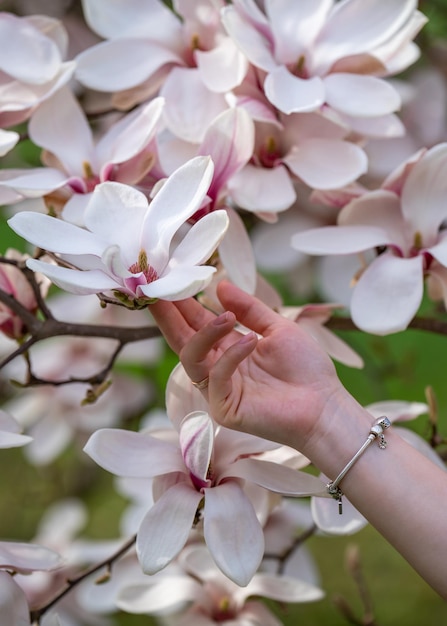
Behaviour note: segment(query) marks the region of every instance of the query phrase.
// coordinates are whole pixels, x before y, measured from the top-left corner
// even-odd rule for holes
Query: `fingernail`
[[[242,337],[239,341],[240,344],[246,344],[250,343],[255,339],[257,339],[257,335],[255,332],[251,331],[250,332],[242,336]]]
[[[222,325],[226,324],[229,320],[230,316],[229,312],[225,312],[216,317],[213,321],[213,325],[219,326]]]

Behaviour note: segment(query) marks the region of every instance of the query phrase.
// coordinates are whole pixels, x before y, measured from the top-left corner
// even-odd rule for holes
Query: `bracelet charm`
[[[339,513],[341,515],[343,511],[342,506],[342,497],[343,493],[339,486],[340,483],[347,473],[372,442],[377,439],[378,446],[380,449],[384,449],[388,446],[384,436],[384,430],[392,426],[390,421],[387,417],[383,416],[374,422],[370,429],[368,437],[362,446],[347,464],[336,478],[335,480],[327,484],[327,490],[329,494],[338,501]]]

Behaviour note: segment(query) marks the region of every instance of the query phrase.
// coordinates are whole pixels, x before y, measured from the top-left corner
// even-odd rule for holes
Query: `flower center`
[[[262,165],[267,168],[273,168],[276,164],[281,155],[279,147],[275,138],[271,136],[266,139],[266,140],[260,148],[259,151],[259,159]]]
[[[130,266],[129,271],[135,274],[140,273],[144,275],[147,284],[148,284],[158,279],[158,275],[155,269],[150,265],[149,265],[146,252],[144,250],[140,250],[138,257],[138,261]]]

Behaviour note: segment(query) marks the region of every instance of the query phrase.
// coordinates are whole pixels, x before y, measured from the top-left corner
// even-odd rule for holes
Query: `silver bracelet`
[[[339,486],[340,483],[347,473],[374,440],[378,438],[378,445],[380,449],[385,449],[387,445],[383,432],[383,431],[391,426],[390,420],[386,417],[382,416],[374,422],[370,429],[369,434],[365,442],[343,469],[334,481],[329,482],[327,485],[327,491],[332,497],[338,501],[339,510],[339,514],[342,514],[342,497],[343,493]]]

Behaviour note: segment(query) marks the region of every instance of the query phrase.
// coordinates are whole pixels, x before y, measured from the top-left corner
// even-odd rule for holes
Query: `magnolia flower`
[[[9,626],[26,626],[30,624],[28,602],[24,592],[14,579],[10,572],[26,574],[36,571],[46,571],[56,569],[62,565],[61,557],[55,552],[37,544],[13,542],[0,542],[0,613],[2,623]]]
[[[134,3],[131,7],[127,4],[84,0],[83,7],[85,18],[91,29],[107,40],[86,50],[77,57],[76,76],[81,83],[96,90],[110,92],[125,92],[114,101],[127,108],[137,101],[141,102],[157,85],[160,75],[165,76],[171,69],[198,68],[200,83],[210,91],[221,93],[231,89],[241,81],[247,69],[247,60],[224,31],[219,18],[219,9],[224,4],[223,0],[204,0],[192,3],[187,0],[173,0],[174,11],[169,10],[161,0],[149,0],[144,3]],[[176,85],[172,83],[172,104],[183,107],[188,106],[188,99],[178,102],[175,96]],[[184,88],[183,75],[179,73],[180,89]],[[195,100],[193,88],[187,92]]]
[[[42,15],[36,16],[19,17],[3,11],[0,16],[0,127],[6,127],[16,124],[27,119],[36,106],[52,95],[71,78],[75,66],[74,62],[63,62],[68,44],[67,34],[60,21]]]
[[[167,390],[167,412],[178,433],[177,441],[162,439],[148,433],[109,429],[97,430],[89,440],[84,450],[102,467],[120,476],[156,478],[153,485],[154,504],[147,512],[140,525],[137,536],[137,552],[144,572],[152,574],[162,569],[176,557],[187,542],[191,529],[203,524],[204,538],[216,564],[224,574],[240,585],[248,585],[262,559],[264,546],[262,528],[241,480],[281,494],[292,495],[326,495],[323,483],[313,476],[273,462],[256,458],[260,453],[278,447],[272,442],[217,426],[205,410],[187,411],[194,406],[199,407],[206,406],[200,392],[194,389],[179,365],[171,376]]]
[[[222,10],[222,20],[227,31],[251,63],[265,72],[264,91],[271,103],[285,113],[315,111],[325,104],[346,117],[368,117],[387,116],[399,108],[400,100],[396,91],[376,75],[384,76],[401,71],[417,59],[419,50],[411,41],[426,21],[425,17],[416,11],[417,0],[394,0],[384,4],[379,0],[345,0],[336,3],[332,0],[316,0],[312,2],[295,2],[266,0],[264,14],[253,0],[236,0]]]
[[[0,201],[8,202],[8,194],[15,192],[18,198],[48,196],[47,203],[54,209],[54,203],[65,205],[63,215],[66,220],[83,225],[83,211],[96,185],[107,180],[117,181],[131,185],[138,183],[152,166],[154,161],[149,145],[155,133],[163,108],[163,99],[157,98],[122,118],[108,129],[98,141],[94,142],[92,130],[79,104],[68,88],[63,88],[50,99],[42,104],[32,117],[28,127],[31,140],[38,146],[44,149],[43,160],[49,167],[5,170],[0,181]]]
[[[16,232],[35,245],[58,254],[61,260],[68,263],[76,269],[51,265],[38,260],[29,260],[27,264],[31,270],[40,271],[56,284],[67,291],[80,294],[96,293],[109,290],[131,306],[143,306],[157,298],[176,300],[194,295],[206,285],[215,271],[213,267],[199,265],[207,261],[223,237],[228,225],[228,218],[225,211],[216,211],[200,219],[177,244],[173,246],[173,239],[179,229],[199,208],[206,194],[212,178],[213,164],[208,157],[196,157],[174,172],[150,203],[141,192],[120,183],[106,182],[97,186],[85,211],[85,229],[49,216],[30,212],[20,212],[8,221]]]
[[[339,214],[338,225],[314,229],[293,235],[292,245],[303,252],[310,254],[351,254],[379,248],[380,252],[361,274],[354,286],[350,306],[352,319],[359,328],[368,332],[383,335],[405,329],[419,308],[423,294],[424,277],[431,274],[447,294],[447,282],[445,269],[447,265],[447,240],[443,224],[447,216],[445,197],[447,190],[447,144],[439,144],[403,169],[403,176],[394,178],[394,192],[391,183],[388,189],[382,189],[366,193],[345,206]]]
[[[0,157],[3,156],[13,149],[18,142],[20,138],[19,133],[12,131],[8,131],[0,129]]]
[[[242,588],[226,577],[217,569],[205,547],[200,545],[187,548],[179,557],[179,562],[184,571],[175,575],[167,575],[153,584],[130,584],[119,593],[116,606],[130,613],[146,613],[154,615],[163,615],[164,622],[170,626],[211,626],[218,624],[253,626],[278,626],[279,622],[264,603],[254,598],[264,597],[286,603],[310,602],[322,599],[323,593],[318,587],[291,577],[258,572],[246,586]]]

